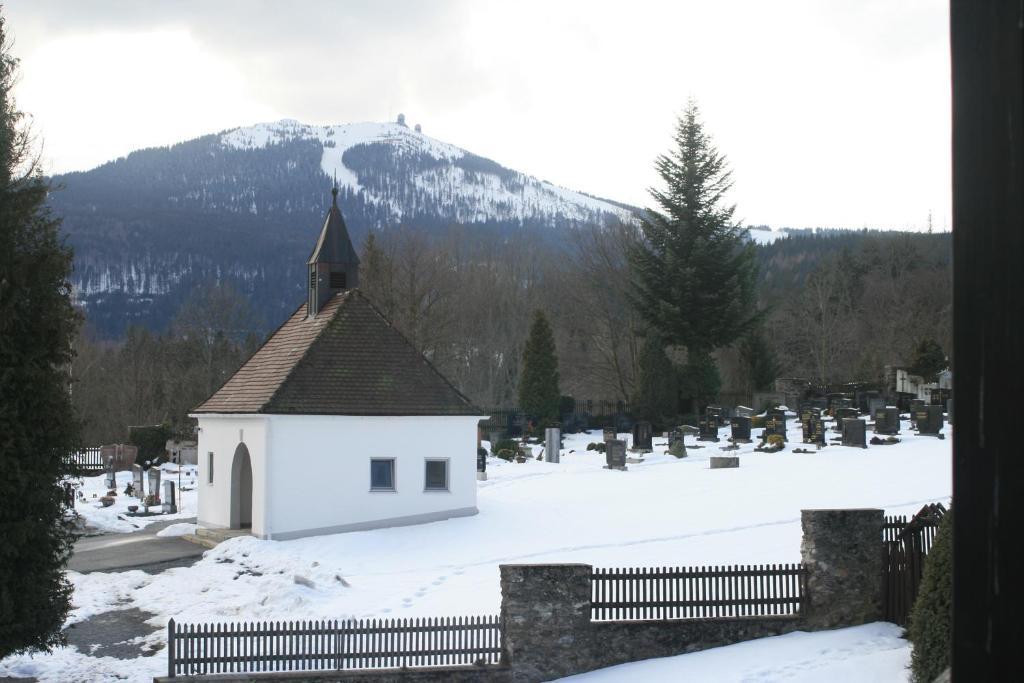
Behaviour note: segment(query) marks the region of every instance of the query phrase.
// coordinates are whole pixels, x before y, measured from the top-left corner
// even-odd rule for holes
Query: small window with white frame
[[[370,491],[395,491],[395,460],[391,458],[372,458],[370,462]]]
[[[214,484],[214,452],[210,451],[212,452],[208,452],[207,461],[207,480],[208,484]]]
[[[449,463],[448,459],[427,459],[425,462],[425,480],[424,491],[438,491],[447,492],[449,489],[449,478],[448,473],[449,467]]]

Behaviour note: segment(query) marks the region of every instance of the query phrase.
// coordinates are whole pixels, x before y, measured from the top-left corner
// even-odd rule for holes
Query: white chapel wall
[[[452,516],[476,514],[476,428],[479,417],[285,416],[269,416],[268,500],[268,527],[263,533],[274,539],[432,521]],[[390,492],[370,491],[370,458],[394,458],[396,462],[396,491]],[[424,492],[424,461],[428,458],[449,458],[449,492]]]

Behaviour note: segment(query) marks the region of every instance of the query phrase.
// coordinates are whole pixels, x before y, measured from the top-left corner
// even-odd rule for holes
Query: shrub
[[[514,452],[518,449],[518,445],[516,441],[506,438],[507,439],[502,439],[492,444],[492,452],[497,455],[502,450],[510,450]]]
[[[784,437],[779,434],[773,434],[768,436],[767,441],[768,445],[776,447],[784,447],[785,443]]]
[[[496,452],[496,456],[501,459],[511,462],[516,456],[516,451],[508,448],[502,448]]]
[[[927,557],[917,598],[911,611],[908,638],[914,643],[911,661],[912,679],[918,683],[931,682],[950,665],[952,618],[952,576],[953,514],[951,509],[941,522],[932,548]]]

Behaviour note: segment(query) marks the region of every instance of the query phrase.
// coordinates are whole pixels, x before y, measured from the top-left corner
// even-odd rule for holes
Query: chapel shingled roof
[[[348,415],[481,415],[480,411],[444,378],[370,302],[357,288],[335,294],[314,317],[308,317],[304,303],[216,393],[195,409],[194,413],[237,413]]]

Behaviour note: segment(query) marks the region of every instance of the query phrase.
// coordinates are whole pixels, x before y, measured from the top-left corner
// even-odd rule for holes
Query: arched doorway
[[[230,528],[235,529],[252,528],[252,508],[253,488],[251,458],[245,443],[239,443],[234,453],[231,472]]]

